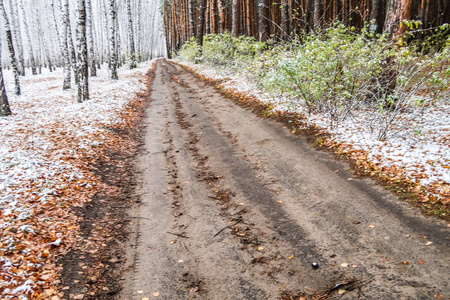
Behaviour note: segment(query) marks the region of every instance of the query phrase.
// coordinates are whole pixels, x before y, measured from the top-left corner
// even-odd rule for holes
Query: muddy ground
[[[151,100],[145,120],[145,144],[136,163],[136,204],[129,210],[128,243],[120,284],[124,286],[115,299],[301,299],[305,297],[349,299],[433,299],[442,295],[447,299],[450,295],[449,271],[450,267],[450,230],[442,221],[425,217],[368,179],[356,178],[345,161],[336,160],[332,154],[314,149],[303,137],[294,136],[283,124],[260,118],[223,97],[213,86],[200,80],[179,66],[159,59],[151,91]]]

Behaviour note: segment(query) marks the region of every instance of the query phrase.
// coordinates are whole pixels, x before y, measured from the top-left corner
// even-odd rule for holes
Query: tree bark
[[[386,18],[384,26],[384,32],[388,34],[391,38],[392,37],[397,34],[401,34],[402,27],[400,29],[400,23],[402,23],[405,17],[409,19],[411,11],[411,0],[387,0],[386,13]]]
[[[0,8],[3,18],[4,22],[4,26],[6,33],[6,38],[7,40],[10,57],[11,63],[13,69],[15,86],[15,92],[16,96],[21,94],[20,84],[19,73],[19,69],[17,61],[15,55],[15,51],[13,43],[12,35],[8,17],[4,6],[3,0],[0,0]]]
[[[1,38],[0,41],[0,116],[7,116],[11,114],[11,112],[8,100],[7,94],[6,94],[4,82],[2,68],[2,63],[1,51],[2,47],[1,42]]]
[[[319,30],[321,28],[322,24],[323,15],[324,11],[323,4],[323,0],[314,0],[314,28],[315,30]]]
[[[370,29],[375,32],[380,33],[381,33],[381,27],[379,23],[381,21],[379,20],[380,16],[381,0],[372,0],[372,8],[370,16],[371,26],[370,24]]]
[[[60,37],[61,43],[61,50],[63,58],[63,72],[64,76],[63,83],[63,90],[71,89],[71,67],[69,55],[68,40],[68,27],[66,23],[69,22],[68,10],[66,8],[68,5],[68,0],[63,0],[63,5],[59,4],[60,9],[61,31],[60,29],[61,39]]]
[[[197,40],[197,44],[201,47],[203,44],[203,36],[205,24],[206,4],[206,0],[200,0],[200,4],[198,22]]]
[[[240,30],[239,26],[240,24],[240,0],[233,0],[232,5],[232,34],[236,36],[237,36],[241,33],[239,32]]]
[[[18,9],[17,0],[10,0],[9,2],[11,9],[12,20],[12,24],[14,29],[13,32],[15,39],[15,43],[17,51],[17,54],[19,66],[19,71],[21,76],[25,76],[25,70],[24,51],[22,39],[22,31],[21,31],[19,15]]]
[[[94,45],[94,23],[92,11],[92,7],[91,0],[86,0],[86,16],[87,34],[89,49],[89,55],[90,75],[93,77],[97,76],[96,59]]]
[[[290,35],[290,29],[289,10],[289,1],[287,0],[282,0],[281,2],[282,6],[281,11],[281,15],[283,35],[284,39],[287,39]]]
[[[189,35],[190,37],[195,36],[195,15],[194,11],[193,0],[189,0],[188,2],[189,18]]]
[[[118,79],[117,68],[117,56],[116,49],[117,51],[116,40],[116,5],[115,0],[110,0],[110,15],[111,19],[110,26],[110,38],[109,36],[110,44],[110,59],[111,77],[114,81]]]
[[[128,25],[127,29],[128,33],[128,37],[130,56],[130,69],[133,69],[137,67],[136,57],[136,53],[134,41],[133,24],[131,6],[131,0],[127,0],[127,17]]]
[[[258,0],[259,20],[259,24],[258,22],[259,28],[259,41],[266,41],[269,35],[268,30],[268,8],[266,4],[266,0]]]
[[[78,71],[79,78],[78,89],[78,102],[80,103],[84,101],[89,99],[88,69],[88,60],[86,32],[86,4],[85,0],[78,0],[78,9],[77,32],[78,62],[77,63],[79,68]]]

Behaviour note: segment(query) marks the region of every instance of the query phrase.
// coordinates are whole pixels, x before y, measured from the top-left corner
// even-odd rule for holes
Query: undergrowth
[[[406,38],[394,40],[385,35],[379,35],[369,30],[369,26],[357,32],[353,29],[348,28],[338,22],[334,26],[319,32],[312,32],[300,37],[295,37],[288,43],[281,44],[273,41],[259,42],[253,38],[244,36],[236,37],[229,33],[206,35],[201,50],[193,37],[178,51],[178,58],[208,65],[224,72],[237,73],[251,80],[275,97],[283,97],[288,99],[288,107],[294,109],[305,108],[308,113],[319,112],[327,115],[331,127],[347,119],[360,123],[371,131],[380,140],[384,140],[405,130],[409,127],[396,122],[401,113],[407,111],[411,120],[420,115],[425,107],[449,100],[448,91],[450,80],[450,38],[440,45],[438,50],[431,48],[426,52],[416,44],[404,45]],[[411,29],[418,24],[409,22]],[[361,110],[370,114],[360,114]],[[414,31],[407,33],[413,35]]]

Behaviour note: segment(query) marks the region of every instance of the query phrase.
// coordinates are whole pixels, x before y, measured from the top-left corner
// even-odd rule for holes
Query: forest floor
[[[311,136],[294,134],[290,125],[273,118],[264,118],[265,108],[224,97],[218,88],[174,63],[159,59],[154,65],[144,64],[135,71],[120,69],[120,81],[111,81],[104,70],[92,82],[92,99],[82,104],[75,103],[75,90],[62,92],[62,72],[25,77],[23,97],[10,96],[13,116],[1,119],[0,171],[1,197],[0,293],[3,299],[236,299],[447,299],[450,295],[450,280],[447,275],[450,264],[450,230],[445,221],[424,216],[418,208],[403,201],[368,177],[360,177],[346,160],[338,159],[332,152],[319,150],[311,143]],[[11,91],[11,77],[6,82]]]
[[[320,299],[337,297],[343,299],[447,299],[450,295],[450,281],[448,277],[450,233],[444,221],[424,217],[419,210],[403,202],[370,179],[357,176],[346,161],[337,159],[332,153],[315,149],[305,136],[295,136],[287,125],[274,120],[261,118],[261,110],[240,106],[223,96],[217,88],[175,64],[159,59],[150,94],[150,103],[144,123],[145,128],[144,145],[136,165],[136,203],[129,213],[129,243],[123,275],[124,288],[117,299]]]

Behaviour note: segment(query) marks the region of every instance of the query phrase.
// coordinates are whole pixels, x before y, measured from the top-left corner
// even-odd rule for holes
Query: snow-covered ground
[[[331,136],[332,142],[340,144],[344,147],[343,151],[363,150],[371,162],[379,168],[388,168],[395,166],[405,171],[410,180],[416,184],[416,188],[425,187],[428,193],[436,197],[443,203],[450,204],[450,100],[448,94],[438,104],[429,106],[419,113],[415,110],[405,110],[396,121],[397,128],[404,127],[406,128],[382,142],[378,138],[378,132],[373,123],[369,124],[364,120],[373,120],[373,113],[369,112],[358,111],[358,118],[349,118],[332,126],[326,116],[319,114],[311,114],[308,118],[309,124],[324,128]],[[274,96],[258,89],[257,84],[248,78],[240,77],[229,72],[187,62],[179,62],[195,70],[202,75],[217,80],[224,80],[222,86],[229,89],[247,93],[274,107],[274,111],[301,113],[308,117],[307,109],[299,105],[293,105],[293,101]]]
[[[120,114],[137,93],[145,88],[142,75],[150,68],[151,62],[141,63],[139,68],[131,71],[125,68],[119,70],[119,81],[110,80],[106,65],[99,72],[99,76],[90,80],[90,93],[91,99],[83,103],[76,103],[76,87],[73,82],[71,90],[62,91],[62,70],[58,69],[51,73],[46,68],[41,75],[21,77],[22,96],[13,95],[14,86],[12,72],[4,69],[6,88],[12,112],[12,116],[0,117],[0,291],[1,299],[26,299],[36,290],[44,290],[47,298],[57,299],[57,293],[45,282],[57,279],[57,269],[50,258],[59,246],[74,238],[73,229],[76,229],[76,219],[67,207],[74,205],[81,205],[85,199],[72,199],[73,194],[67,187],[75,185],[86,193],[95,189],[85,171],[79,168],[80,163],[79,158],[95,154],[95,148],[108,141],[108,129],[123,121]]]

